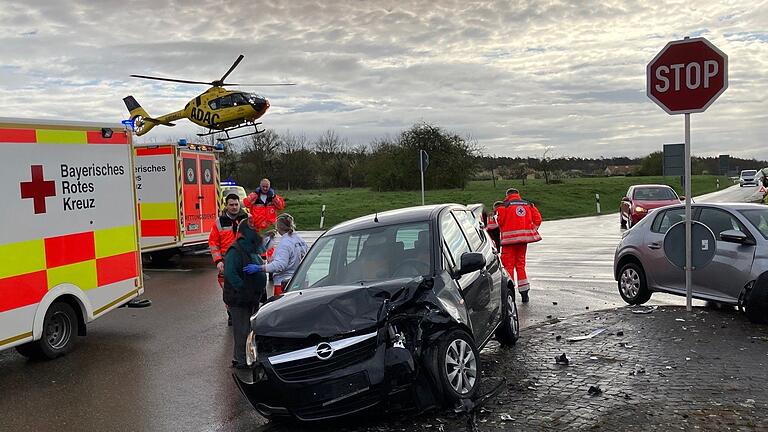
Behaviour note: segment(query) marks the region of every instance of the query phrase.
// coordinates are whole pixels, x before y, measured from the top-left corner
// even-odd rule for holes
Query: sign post
[[[685,249],[686,253],[685,266],[686,306],[688,311],[692,310],[692,273],[693,269],[691,251],[692,230],[691,203],[690,114],[705,111],[728,87],[728,57],[705,38],[686,38],[682,40],[671,41],[653,58],[646,68],[647,82],[647,96],[669,114],[684,114],[685,141],[684,146],[685,228]]]
[[[429,164],[429,157],[426,151],[422,150],[419,150],[420,156],[420,164],[421,186],[421,192],[422,206],[425,205],[424,178],[424,174]]]

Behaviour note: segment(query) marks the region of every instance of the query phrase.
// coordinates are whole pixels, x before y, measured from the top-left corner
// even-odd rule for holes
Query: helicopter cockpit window
[[[225,108],[232,107],[233,105],[230,95],[228,95],[218,99],[219,103],[219,108]]]
[[[219,99],[210,100],[208,104],[211,109],[215,110],[219,108]]]
[[[244,105],[247,103],[245,99],[242,94],[238,93],[237,93],[230,95],[232,102],[233,106],[239,106]]]
[[[249,93],[248,95],[247,93],[247,99],[250,104],[256,104],[260,102],[263,98],[258,95],[253,93]]]

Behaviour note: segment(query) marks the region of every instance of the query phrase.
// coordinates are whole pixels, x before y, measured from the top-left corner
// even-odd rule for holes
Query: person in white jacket
[[[289,213],[282,213],[277,218],[275,225],[278,232],[281,236],[280,242],[276,248],[271,260],[268,264],[260,265],[251,265],[245,272],[260,272],[273,273],[274,289],[274,295],[278,295],[282,294],[284,285],[287,284],[296,270],[309,249],[307,244],[296,231],[294,219]]]

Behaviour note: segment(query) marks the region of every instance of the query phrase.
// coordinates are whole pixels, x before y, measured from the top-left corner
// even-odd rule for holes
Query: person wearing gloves
[[[229,309],[232,320],[234,343],[232,366],[238,368],[247,368],[245,349],[247,336],[250,329],[250,318],[258,309],[260,300],[266,288],[266,274],[260,273],[244,273],[243,268],[251,265],[264,263],[261,255],[271,243],[271,237],[263,238],[253,226],[259,226],[259,220],[251,217],[248,222],[239,224],[238,237],[228,250],[224,259],[224,276],[223,299]]]
[[[274,287],[274,295],[278,295],[282,294],[284,285],[288,283],[291,278],[309,249],[307,244],[296,231],[294,219],[289,213],[283,213],[277,217],[275,225],[278,232],[281,236],[281,239],[270,262],[266,264],[258,264],[254,263],[244,267],[243,271],[247,274],[268,273],[273,273]]]

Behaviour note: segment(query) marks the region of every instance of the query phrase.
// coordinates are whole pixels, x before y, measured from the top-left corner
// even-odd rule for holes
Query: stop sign
[[[647,96],[670,114],[695,113],[704,111],[728,86],[727,56],[705,38],[693,38],[669,42],[653,59],[647,66]]]

